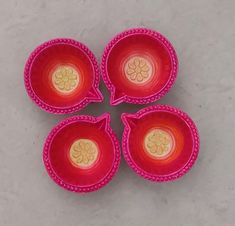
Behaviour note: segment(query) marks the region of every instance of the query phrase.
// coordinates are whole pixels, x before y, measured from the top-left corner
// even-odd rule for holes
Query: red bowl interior
[[[58,177],[62,179],[65,183],[80,187],[85,186],[90,186],[96,184],[104,178],[109,172],[112,168],[114,161],[115,156],[113,144],[111,139],[109,135],[96,124],[91,123],[87,122],[74,122],[67,125],[60,130],[58,132],[53,139],[50,146],[49,155],[49,160],[53,169]],[[72,164],[69,158],[69,152],[71,145],[78,139],[90,139],[94,141],[97,145],[99,149],[99,155],[98,159],[94,165],[87,169],[82,169],[77,167]]]
[[[142,169],[146,172],[155,175],[168,175],[176,172],[182,168],[189,160],[192,154],[193,150],[193,139],[191,131],[189,127],[186,122],[175,114],[162,111],[151,113],[146,115],[135,121],[134,127],[132,126],[129,139],[129,149],[131,157],[136,164]],[[174,138],[175,142],[174,148],[171,154],[167,158],[161,159],[154,159],[149,156],[144,149],[143,144],[146,133],[153,128],[157,128],[167,130],[171,133]]]
[[[107,70],[109,78],[115,87],[117,97],[119,94],[117,93],[124,93],[129,96],[134,97],[144,97],[149,96],[161,91],[164,87],[169,79],[172,67],[170,55],[167,49],[163,44],[163,43],[152,37],[148,35],[144,34],[134,34],[136,35],[131,35],[124,38],[114,45],[108,57],[107,64]],[[130,81],[126,78],[124,68],[126,63],[132,56],[137,56],[142,57],[149,60],[155,69],[153,72],[152,78],[146,83],[137,85]]]
[[[30,80],[32,88],[36,95],[45,103],[54,107],[69,107],[74,105],[80,102],[87,94],[91,88],[94,77],[94,70],[90,60],[86,54],[82,50],[77,47],[67,44],[61,44],[52,45],[45,49],[37,55],[32,64],[30,72]],[[71,66],[77,70],[80,75],[80,81],[78,86],[71,94],[65,95],[62,94],[55,89],[52,83],[52,74],[56,68],[61,65],[67,65]]]

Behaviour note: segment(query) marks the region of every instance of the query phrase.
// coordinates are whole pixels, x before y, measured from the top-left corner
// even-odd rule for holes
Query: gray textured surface
[[[80,1],[14,0],[0,0],[0,73],[1,77],[0,98],[0,225],[66,226],[79,225],[91,226],[130,225],[140,226],[163,225],[220,226],[235,225],[234,217],[235,209],[235,151],[234,147],[235,125],[235,68],[234,64],[235,46],[235,1],[231,0],[199,0],[195,1],[183,0],[148,0]],[[83,196],[67,192],[56,186],[47,175],[41,161],[42,145],[47,134],[54,125],[67,116],[53,116],[42,111],[33,104],[26,95],[23,84],[23,66],[31,50],[43,41],[56,37],[71,37],[79,40],[89,46],[100,60],[103,48],[109,39],[115,34],[127,28],[140,25],[153,28],[165,34],[176,48],[180,62],[179,74],[175,87],[159,103],[171,104],[181,108],[190,114],[197,124],[201,135],[201,151],[197,163],[190,173],[176,182],[164,184],[156,184],[143,180],[135,175],[123,161],[119,172],[109,185],[97,192]],[[126,105],[111,108],[108,104],[108,92],[102,83],[102,91],[106,96],[105,103],[91,105],[81,112],[98,115],[105,111],[112,112],[112,126],[120,137],[123,128],[118,117],[122,111],[135,111],[141,107]]]

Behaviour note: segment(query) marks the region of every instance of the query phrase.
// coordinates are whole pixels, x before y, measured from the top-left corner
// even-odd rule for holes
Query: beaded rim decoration
[[[100,80],[100,73],[98,64],[96,59],[93,53],[89,50],[87,46],[75,40],[67,38],[56,38],[58,39],[53,39],[43,43],[36,48],[30,55],[25,65],[24,72],[24,81],[25,87],[29,96],[33,101],[37,105],[42,109],[50,113],[57,114],[63,114],[72,113],[80,110],[85,107],[92,102],[103,102],[103,97],[101,93],[98,88]],[[55,107],[48,104],[41,100],[39,96],[35,93],[32,87],[30,78],[32,65],[36,57],[44,50],[54,45],[58,45],[59,44],[64,44],[72,46],[81,50],[89,59],[93,68],[94,76],[93,84],[89,93],[88,91],[88,96],[76,104],[72,106],[66,107]]]
[[[117,172],[120,164],[121,158],[120,146],[117,137],[113,131],[110,126],[110,114],[105,112],[102,116],[96,117],[85,115],[71,117],[62,121],[56,126],[52,129],[47,138],[44,145],[43,154],[43,161],[46,169],[49,175],[55,183],[67,190],[74,192],[78,192],[85,193],[95,191],[106,185],[113,177]],[[95,123],[93,124],[100,123],[100,128],[104,129],[110,138],[112,142],[114,150],[114,158],[113,162],[112,167],[106,175],[99,181],[95,184],[84,186],[80,186],[74,185],[64,182],[64,180],[57,175],[52,166],[50,160],[49,155],[51,144],[53,139],[61,129],[74,122],[82,122]]]
[[[124,130],[122,138],[122,148],[124,157],[128,165],[140,176],[152,181],[158,182],[162,182],[171,181],[177,179],[185,174],[191,169],[195,162],[198,156],[200,145],[199,133],[195,124],[192,120],[186,113],[175,107],[166,105],[154,105],[156,106],[151,106],[143,109],[134,114],[122,113],[122,121],[124,125]],[[158,175],[149,173],[144,170],[137,165],[132,158],[130,153],[129,146],[129,139],[131,128],[128,122],[128,119],[135,119],[137,120],[150,113],[157,112],[160,111],[168,112],[174,114],[181,119],[187,123],[191,132],[193,143],[192,149],[192,153],[188,162],[177,171],[170,174],[164,175]]]
[[[161,34],[153,30],[146,28],[132,28],[120,33],[113,38],[107,45],[104,50],[102,58],[101,66],[102,76],[105,84],[107,88],[111,94],[110,99],[110,105],[117,105],[123,102],[135,104],[147,104],[158,100],[162,97],[167,94],[173,85],[176,79],[178,70],[178,61],[176,53],[171,43]],[[115,45],[120,41],[127,37],[134,35],[138,35],[140,34],[147,35],[155,39],[159,42],[165,47],[169,54],[172,66],[172,68],[169,79],[162,89],[155,93],[151,95],[144,97],[137,97],[129,96],[123,93],[117,97],[115,97],[116,88],[110,79],[107,67],[108,60],[110,53]]]

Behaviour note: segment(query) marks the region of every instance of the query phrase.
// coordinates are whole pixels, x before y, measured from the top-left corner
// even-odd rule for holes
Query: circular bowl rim
[[[28,95],[36,105],[40,107],[44,111],[55,114],[66,114],[75,112],[80,110],[85,107],[92,102],[103,102],[103,96],[99,89],[100,77],[100,73],[98,63],[95,56],[92,52],[87,46],[80,42],[70,38],[56,38],[45,42],[36,47],[30,54],[25,64],[24,71],[24,84]],[[82,51],[88,58],[92,66],[94,73],[94,79],[91,88],[92,93],[91,97],[86,97],[84,98],[76,104],[72,106],[64,107],[56,107],[48,104],[39,97],[34,91],[32,87],[30,78],[31,74],[31,68],[33,64],[36,57],[42,52],[46,49],[50,47],[59,44],[70,45]]]
[[[105,84],[111,95],[110,100],[110,105],[117,105],[123,102],[127,103],[136,104],[147,104],[158,100],[162,97],[167,94],[174,84],[177,76],[178,70],[178,60],[176,52],[173,46],[167,38],[160,33],[151,29],[147,28],[130,28],[116,35],[109,41],[104,50],[102,55],[101,66],[102,77]],[[161,90],[151,95],[144,97],[135,97],[127,95],[123,95],[115,100],[115,94],[116,88],[109,78],[107,67],[108,60],[110,53],[115,45],[120,41],[130,36],[137,35],[140,34],[147,35],[157,40],[161,44],[165,47],[169,54],[172,66],[172,69],[168,81]]]
[[[138,175],[152,181],[158,182],[162,182],[171,181],[180,178],[190,170],[194,164],[198,156],[200,147],[200,142],[199,133],[197,128],[193,120],[189,116],[189,115],[178,108],[172,106],[166,105],[156,105],[147,107],[141,110],[134,114],[122,113],[122,121],[124,125],[124,129],[122,137],[122,147],[124,158],[131,169],[135,171]],[[158,175],[146,172],[146,171],[138,166],[132,158],[130,154],[130,151],[128,147],[128,142],[129,136],[131,129],[126,119],[128,116],[137,120],[146,115],[153,112],[158,112],[160,111],[164,111],[175,115],[181,119],[186,122],[189,127],[192,137],[193,142],[192,153],[187,163],[178,170],[170,174],[162,175]]]
[[[69,191],[81,193],[93,192],[101,188],[111,181],[114,176],[117,172],[119,168],[121,159],[121,155],[120,146],[118,139],[116,135],[110,126],[110,113],[105,113],[98,117],[91,116],[87,115],[74,116],[61,121],[61,122],[54,127],[52,129],[49,133],[45,141],[43,149],[43,154],[42,158],[43,162],[48,174],[53,181],[58,185],[63,188]],[[101,180],[94,184],[84,186],[74,185],[64,182],[64,180],[57,175],[53,168],[49,157],[50,147],[52,141],[57,134],[61,129],[74,122],[80,122],[97,123],[102,121],[106,124],[101,124],[106,127],[102,127],[109,136],[111,140],[114,147],[114,159],[112,167],[109,171]]]

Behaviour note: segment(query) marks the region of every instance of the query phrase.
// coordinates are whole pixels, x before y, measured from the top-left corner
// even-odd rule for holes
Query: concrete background
[[[195,1],[185,0],[100,0],[95,1],[77,0],[50,0],[0,0],[0,158],[0,226],[18,225],[31,226],[71,226],[75,225],[94,226],[116,226],[121,225],[150,226],[154,225],[229,226],[235,225],[235,151],[234,147],[235,129],[235,57],[235,0],[199,0]],[[146,26],[159,31],[169,38],[177,50],[180,63],[179,75],[175,85],[168,95],[161,99],[158,103],[170,104],[181,108],[190,114],[197,124],[201,135],[201,148],[199,158],[194,168],[183,178],[173,183],[157,184],[146,181],[135,175],[123,160],[119,172],[110,184],[99,191],[84,196],[64,191],[53,183],[47,175],[41,160],[43,141],[50,130],[56,123],[69,116],[56,116],[43,112],[32,103],[26,94],[23,83],[23,70],[26,59],[35,46],[46,40],[57,37],[72,37],[88,45],[100,61],[104,46],[115,34],[127,28],[137,26]],[[105,86],[101,84],[102,91],[106,97],[104,103],[91,105],[80,113],[98,115],[108,110],[112,115],[112,126],[120,138],[123,129],[119,117],[122,112],[134,112],[142,107],[124,104],[113,108],[108,105],[108,93]]]

